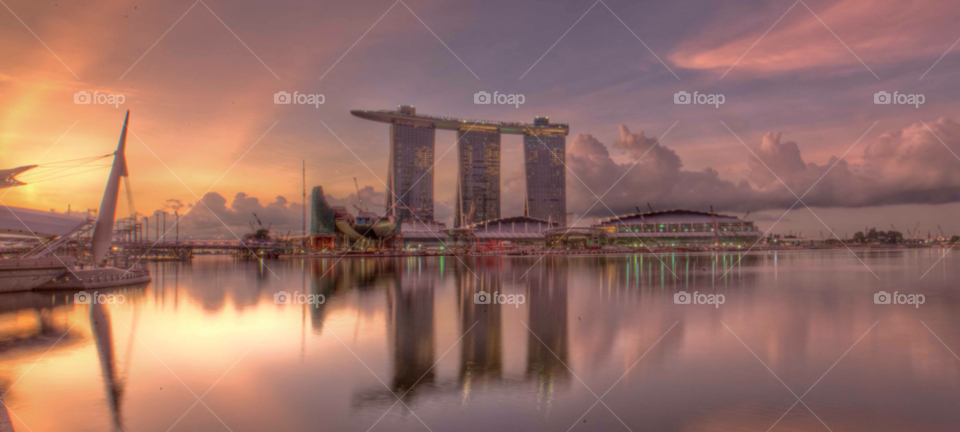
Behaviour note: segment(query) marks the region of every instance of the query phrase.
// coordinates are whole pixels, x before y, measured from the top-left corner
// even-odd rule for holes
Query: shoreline
[[[678,247],[660,248],[602,248],[594,249],[548,250],[532,249],[476,252],[470,251],[372,251],[368,252],[360,251],[342,253],[280,254],[278,259],[320,258],[384,258],[407,257],[443,257],[450,256],[483,257],[505,256],[510,257],[536,257],[549,255],[570,256],[597,255],[646,254],[693,253],[736,253],[777,252],[843,250],[847,249],[859,251],[890,251],[928,249],[952,249],[951,245],[944,244],[930,245],[855,245],[842,245],[823,247],[818,246],[808,247],[792,247],[766,246],[749,249],[735,248],[682,248]]]

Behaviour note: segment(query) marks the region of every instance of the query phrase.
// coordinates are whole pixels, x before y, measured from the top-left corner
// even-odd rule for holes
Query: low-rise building
[[[666,246],[705,245],[732,246],[755,243],[764,234],[758,230],[752,221],[745,221],[735,216],[688,210],[671,210],[628,214],[599,220],[593,227],[603,230],[607,245],[631,246],[644,244],[648,246]]]

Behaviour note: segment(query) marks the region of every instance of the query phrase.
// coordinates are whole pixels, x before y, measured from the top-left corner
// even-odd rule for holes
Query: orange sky
[[[0,22],[0,168],[39,164],[109,153],[117,144],[124,109],[132,110],[127,155],[137,210],[149,214],[170,198],[192,203],[209,188],[230,199],[240,191],[268,203],[278,195],[300,202],[300,162],[307,159],[308,186],[323,185],[327,193],[341,198],[354,191],[352,178],[381,192],[386,175],[387,127],[350,117],[349,109],[387,109],[406,102],[429,114],[530,121],[535,114],[571,124],[571,136],[590,133],[609,146],[617,137],[620,123],[659,137],[675,122],[679,124],[662,144],[678,152],[686,169],[715,168],[725,180],[741,181],[750,155],[718,121],[723,119],[749,146],[758,147],[765,132],[782,131],[785,140],[798,141],[805,160],[822,164],[841,154],[875,121],[881,122],[863,144],[876,141],[881,133],[940,118],[956,119],[954,80],[960,72],[960,56],[953,52],[924,74],[960,36],[955,27],[960,8],[948,1],[822,1],[721,4],[686,2],[645,7],[608,2],[610,10],[598,6],[577,22],[590,5],[570,4],[561,8],[533,2],[506,16],[492,4],[406,2],[410,9],[389,1],[354,4],[290,4],[279,7],[248,2],[37,2],[6,0]],[[42,209],[92,208],[98,205],[107,171],[101,170],[6,191],[5,204]],[[724,92],[729,102],[719,110],[682,110],[671,103],[674,91]],[[918,109],[882,109],[870,103],[872,93],[884,89],[926,93],[928,102]],[[527,103],[519,108],[473,105],[472,93],[481,90],[526,94]],[[455,150],[437,164],[437,201],[450,201],[454,194]],[[324,94],[327,102],[319,107],[275,105],[271,96],[280,91]],[[521,175],[519,139],[504,138],[503,184]],[[123,106],[77,105],[72,97],[79,91],[124,94]],[[455,142],[455,133],[437,133],[437,159]],[[504,217],[517,212],[521,197],[504,196]],[[844,159],[854,164],[862,159],[862,146]],[[842,220],[858,220],[854,213],[843,213]],[[614,159],[625,163],[630,158],[614,153]]]

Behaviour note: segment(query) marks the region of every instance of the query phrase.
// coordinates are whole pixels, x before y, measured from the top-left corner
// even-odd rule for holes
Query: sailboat
[[[67,268],[63,273],[36,289],[74,289],[107,288],[145,283],[151,280],[150,272],[143,267],[125,269],[109,266],[107,262],[107,254],[111,247],[115,217],[121,179],[128,175],[125,157],[125,145],[130,111],[127,111],[117,149],[113,154],[114,158],[110,173],[93,230],[92,241],[92,261],[86,265],[81,264],[79,268]]]

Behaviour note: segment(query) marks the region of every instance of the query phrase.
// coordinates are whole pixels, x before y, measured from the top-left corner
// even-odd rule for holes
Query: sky
[[[627,2],[622,0],[582,1],[448,1],[400,0],[283,2],[193,0],[157,2],[1,0],[0,19],[0,169],[39,163],[34,184],[0,191],[4,205],[60,211],[97,208],[107,176],[106,163],[44,165],[108,154],[115,149],[125,110],[131,110],[127,154],[134,211],[188,213],[182,224],[200,235],[225,234],[221,220],[237,232],[246,231],[254,213],[281,230],[300,231],[302,210],[301,164],[305,161],[307,189],[320,185],[334,203],[356,204],[355,176],[366,206],[382,211],[388,156],[388,126],[350,116],[350,109],[393,109],[402,104],[415,105],[420,113],[464,118],[530,122],[540,114],[570,125],[567,161],[568,210],[579,225],[651,205],[654,209],[685,208],[749,216],[765,230],[819,237],[833,230],[841,237],[866,228],[909,230],[960,232],[960,140],[960,116],[954,102],[960,95],[959,3],[947,1],[836,0]],[[436,132],[436,218],[451,223],[456,171],[455,132]],[[521,215],[523,194],[521,136],[502,136],[502,216]],[[524,94],[523,105],[474,104],[474,93]],[[275,93],[323,94],[323,105],[274,104]],[[724,98],[721,105],[674,103],[679,92]],[[122,95],[123,104],[74,103],[79,91],[99,96]],[[876,104],[877,92],[895,93],[912,104]],[[132,207],[121,202],[120,217]]]

